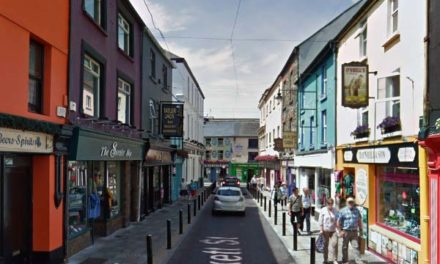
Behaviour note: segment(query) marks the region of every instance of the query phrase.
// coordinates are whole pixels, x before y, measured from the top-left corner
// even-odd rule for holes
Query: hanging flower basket
[[[370,133],[370,130],[368,126],[366,125],[357,126],[355,130],[351,132],[351,135],[354,136],[355,139],[365,138],[369,137]]]
[[[401,125],[400,118],[398,117],[393,117],[387,116],[389,117],[385,117],[383,121],[379,124],[377,128],[380,128],[383,135],[384,134],[391,133],[396,131],[400,131],[401,129]]]

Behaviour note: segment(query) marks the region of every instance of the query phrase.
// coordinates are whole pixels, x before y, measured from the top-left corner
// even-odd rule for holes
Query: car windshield
[[[240,191],[236,190],[226,189],[222,189],[218,190],[217,194],[223,196],[240,196]]]

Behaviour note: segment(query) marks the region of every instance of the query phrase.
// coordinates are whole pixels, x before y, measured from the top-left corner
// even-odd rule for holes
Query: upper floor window
[[[44,46],[32,40],[31,39],[29,50],[29,73],[28,96],[28,110],[31,112],[42,113],[42,108],[44,69]]]
[[[359,56],[362,58],[367,56],[367,20],[364,20],[360,23],[359,28],[360,26],[359,41]]]
[[[322,76],[321,93],[321,98],[323,98],[327,96],[327,91],[328,81],[327,74],[327,70],[326,66],[323,66],[321,70],[322,72]]]
[[[163,82],[163,87],[164,89],[168,89],[168,70],[166,66],[164,64],[162,68]]]
[[[85,115],[99,117],[99,112],[101,105],[100,101],[101,91],[101,74],[101,65],[96,61],[89,56],[84,54],[83,69],[83,85],[82,94],[83,92],[82,100],[82,110]]]
[[[322,144],[326,144],[327,142],[327,114],[326,110],[325,110],[321,112],[321,142]]]
[[[156,57],[155,53],[151,48],[150,53],[150,68],[151,68],[150,72],[150,76],[154,78],[156,78]]]
[[[156,102],[154,100],[150,99],[149,103],[150,113],[150,129],[153,134],[158,134],[158,118]]]
[[[393,34],[393,33],[397,32],[398,28],[398,0],[389,0],[389,17],[388,21],[389,27],[389,34]]]
[[[103,26],[103,1],[101,0],[84,0],[84,9],[86,12],[95,22],[97,24],[100,26]]]
[[[211,151],[206,151],[206,160],[210,160],[212,158],[211,155]]]
[[[131,32],[131,25],[123,15],[119,13],[118,16],[118,47],[123,50],[126,54],[131,55],[131,51],[130,47],[131,43],[130,44]]]
[[[365,108],[360,109],[360,125],[364,126],[368,126],[369,121],[368,114],[368,108],[365,107]]]
[[[118,98],[117,105],[118,117],[118,121],[119,121],[125,124],[130,124],[131,118],[131,85],[123,79],[119,78],[118,81]]]
[[[224,145],[223,138],[219,138],[218,141],[218,146],[223,146]]]
[[[280,126],[277,126],[277,138],[280,138]]]
[[[223,150],[219,150],[218,153],[218,158],[216,159],[220,160],[223,160],[224,158],[224,154]]]
[[[300,132],[300,142],[301,148],[304,148],[304,139],[305,135],[304,131],[305,121],[303,120],[301,121]]]
[[[210,138],[206,138],[205,141],[206,147],[210,147],[211,145],[211,139]]]
[[[314,132],[315,134],[314,127],[314,116],[311,116],[310,119],[309,125],[310,127],[309,144],[311,147],[314,146]]]
[[[382,78],[378,80],[378,107],[384,106],[385,108],[384,110],[383,107],[377,111],[380,112],[384,111],[385,117],[400,117],[400,75],[396,75],[388,77]]]
[[[257,149],[258,147],[258,139],[248,139],[248,148],[251,149]]]

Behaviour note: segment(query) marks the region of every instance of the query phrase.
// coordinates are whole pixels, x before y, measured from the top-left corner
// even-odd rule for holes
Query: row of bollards
[[[198,209],[200,211],[201,208],[207,200],[210,192],[210,188],[203,190],[197,197],[197,198],[193,200],[193,214],[195,218]],[[152,239],[152,235],[148,234],[146,237],[147,255],[147,264],[153,264],[153,260]],[[172,249],[171,221],[170,218],[166,220],[167,234],[167,249]],[[179,210],[179,234],[183,234],[183,210]],[[191,203],[187,203],[187,223],[191,225]]]
[[[260,207],[263,207],[264,212],[266,212],[267,206],[267,198],[258,188],[255,192],[254,198],[260,205]],[[315,264],[316,260],[315,256],[316,246],[316,238],[311,236],[310,245],[310,263]],[[298,250],[298,226],[296,221],[292,222],[293,228],[293,250],[296,251]],[[282,212],[282,236],[286,236],[286,212]],[[274,225],[278,225],[278,209],[277,204],[274,204]],[[268,217],[271,218],[272,214],[272,203],[269,199],[268,212]],[[280,201],[282,206],[287,206],[287,198]]]

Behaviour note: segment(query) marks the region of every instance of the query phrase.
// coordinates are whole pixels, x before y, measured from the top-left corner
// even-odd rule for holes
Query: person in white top
[[[320,234],[322,234],[324,238],[324,263],[332,263],[337,264],[338,250],[338,235],[336,231],[337,215],[337,210],[333,206],[335,201],[331,198],[326,199],[327,206],[321,209],[320,215],[318,221],[320,228]],[[330,250],[330,262],[328,262],[329,252]]]
[[[304,223],[303,225],[304,220],[305,220],[307,227],[307,232],[310,236],[311,232],[311,226],[310,219],[311,215],[312,197],[308,188],[303,188],[303,192],[304,194],[302,197],[302,204],[304,209],[304,213],[301,226],[301,230],[303,231]]]

